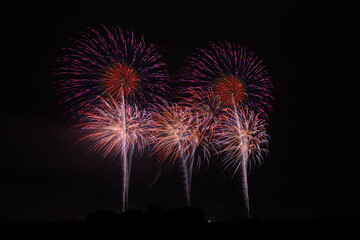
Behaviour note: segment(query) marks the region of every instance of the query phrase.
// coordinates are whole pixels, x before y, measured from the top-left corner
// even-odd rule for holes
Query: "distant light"
[[[208,219],[208,223],[212,222],[210,221],[212,220]]]

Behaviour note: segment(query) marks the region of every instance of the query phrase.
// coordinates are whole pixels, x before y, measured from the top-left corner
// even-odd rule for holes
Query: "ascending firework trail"
[[[125,31],[118,27],[114,27],[110,30],[104,27],[101,32],[93,29],[79,34],[79,39],[73,41],[72,46],[64,50],[68,53],[58,61],[64,65],[57,72],[62,78],[56,85],[61,101],[67,112],[87,133],[86,139],[91,139],[90,136],[96,136],[95,149],[109,154],[111,149],[116,156],[120,150],[121,156],[123,195],[122,211],[126,210],[127,206],[128,190],[130,175],[131,163],[134,147],[144,147],[134,143],[140,135],[143,136],[142,125],[138,128],[132,128],[130,119],[134,120],[137,124],[146,120],[145,114],[140,114],[137,106],[145,107],[149,104],[160,100],[167,90],[168,73],[162,68],[166,65],[160,61],[161,56],[156,52],[153,45],[146,45],[143,36],[139,41],[135,38],[133,32]],[[96,123],[96,128],[91,127],[92,123]],[[110,110],[109,106],[116,107]],[[141,141],[142,145],[147,142]]]
[[[270,103],[271,97],[272,84],[267,70],[252,52],[237,44],[223,43],[216,44],[210,43],[210,49],[198,49],[197,53],[188,59],[186,64],[180,71],[178,81],[187,86],[182,92],[190,95],[189,99],[194,100],[194,106],[198,109],[199,103],[209,106],[200,108],[212,110],[213,114],[207,113],[207,117],[214,118],[213,122],[219,127],[224,126],[229,127],[229,124],[238,129],[232,135],[236,134],[241,143],[238,147],[240,152],[245,154],[235,154],[231,155],[234,162],[241,164],[235,169],[242,175],[243,183],[243,196],[245,201],[247,216],[250,214],[249,209],[247,182],[247,166],[249,154],[246,154],[249,140],[243,134],[245,121],[244,112],[257,112],[256,118],[262,117],[267,119],[266,109],[271,109]],[[226,131],[219,129],[216,133],[217,141],[221,147],[220,152],[225,153],[229,150],[230,141],[223,141],[221,133]],[[230,155],[227,155],[222,161],[228,161]],[[229,121],[225,124],[224,125],[224,121]]]
[[[251,164],[261,164],[262,156],[262,152],[268,152],[266,148],[268,144],[269,136],[266,132],[265,122],[259,118],[259,114],[255,114],[253,111],[249,111],[246,107],[243,109],[234,111],[232,110],[228,110],[223,117],[218,125],[218,129],[216,132],[216,140],[221,148],[220,152],[224,155],[221,163],[225,170],[232,170],[234,174],[238,172],[240,175],[242,180],[241,184],[247,217],[250,217],[247,177],[247,169],[251,168]]]
[[[164,103],[155,107],[154,107],[152,115],[152,141],[154,148],[154,154],[158,155],[159,162],[169,161],[171,163],[179,163],[183,174],[186,204],[190,206],[191,187],[191,183],[194,166],[195,154],[200,162],[201,158],[206,159],[210,156],[209,145],[206,145],[207,141],[203,139],[199,131],[201,123],[199,120],[198,116],[193,113],[190,108],[173,104]]]

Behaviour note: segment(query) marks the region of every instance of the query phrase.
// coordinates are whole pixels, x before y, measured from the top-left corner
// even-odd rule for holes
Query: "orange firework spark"
[[[185,106],[189,108],[194,112],[196,112],[200,122],[199,130],[201,135],[200,141],[206,141],[211,142],[214,138],[215,127],[218,121],[219,116],[221,116],[221,112],[223,111],[219,97],[214,94],[213,93],[212,89],[203,90],[199,88],[199,89],[188,89],[189,97],[183,98],[180,102],[180,104]]]
[[[199,123],[197,119],[192,113],[189,108],[183,108],[175,104],[171,105],[164,103],[164,106],[158,106],[158,109],[153,114],[153,137],[152,141],[154,144],[154,154],[159,155],[159,161],[167,159],[173,163],[179,158],[186,156],[197,147],[198,140],[198,125]]]
[[[214,93],[225,107],[229,107],[235,103],[243,103],[246,96],[246,89],[240,78],[232,75],[225,75],[217,80],[217,82],[214,87]]]
[[[105,92],[107,92],[116,99],[120,99],[123,91],[125,99],[134,97],[139,87],[140,81],[139,77],[135,70],[131,66],[124,64],[117,63],[112,65],[104,72],[102,84],[103,84],[105,88]]]

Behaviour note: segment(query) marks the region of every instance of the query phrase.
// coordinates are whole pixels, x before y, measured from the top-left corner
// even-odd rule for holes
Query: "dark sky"
[[[149,1],[145,4],[135,1],[114,1],[76,2],[52,1],[36,3],[24,3],[17,1],[6,6],[1,18],[1,56],[2,60],[1,87],[1,117],[2,135],[0,170],[0,221],[27,221],[50,220],[73,217],[80,219],[96,209],[116,211],[120,209],[120,173],[115,161],[109,159],[99,160],[99,156],[89,153],[89,145],[78,142],[78,136],[71,128],[58,104],[52,85],[54,80],[53,69],[56,65],[56,58],[62,54],[61,48],[69,46],[71,38],[88,27],[99,28],[101,24],[132,29],[138,35],[144,35],[146,41],[154,43],[163,56],[171,76],[175,75],[187,56],[192,54],[196,47],[206,48],[209,41],[225,40],[242,44],[254,50],[263,60],[270,70],[275,88],[274,110],[269,114],[270,155],[265,157],[263,166],[252,171],[249,177],[249,186],[251,214],[268,219],[312,217],[331,214],[342,215],[360,215],[358,188],[359,182],[358,171],[360,164],[354,153],[356,149],[353,140],[358,122],[354,100],[355,86],[349,71],[353,48],[347,29],[349,24],[342,1],[305,2],[287,1],[224,1],[193,5],[193,1],[169,1],[164,5]],[[167,208],[184,206],[180,172],[176,168],[163,170],[153,169],[151,162],[135,161],[132,177],[129,208],[143,209],[150,204],[159,204]],[[192,206],[204,208],[209,218],[229,218],[241,212],[241,196],[238,188],[239,178],[230,179],[230,174],[221,174],[214,160],[207,171],[202,171],[193,179]],[[152,180],[160,174],[158,181],[152,185]]]

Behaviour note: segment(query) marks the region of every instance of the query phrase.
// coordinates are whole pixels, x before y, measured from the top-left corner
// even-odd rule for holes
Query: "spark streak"
[[[215,119],[214,123],[218,126],[219,131],[215,131],[217,145],[221,147],[219,152],[225,154],[224,163],[226,169],[232,166],[236,166],[235,172],[239,171],[242,176],[242,183],[245,203],[246,203],[247,214],[249,217],[249,205],[247,185],[247,173],[246,171],[249,157],[252,156],[259,158],[261,151],[256,151],[263,142],[256,144],[255,139],[262,140],[257,134],[262,136],[266,133],[263,121],[258,120],[260,116],[265,119],[268,118],[266,110],[271,108],[270,102],[273,98],[271,94],[273,86],[267,69],[253,52],[238,44],[226,43],[228,42],[218,44],[210,43],[210,49],[198,49],[196,53],[188,59],[185,66],[181,69],[178,80],[185,88],[181,89],[185,96],[191,95],[189,102],[195,102],[192,108],[198,109],[200,105],[202,109],[207,109],[211,111],[208,115]],[[251,133],[248,130],[250,126],[256,126],[257,131]],[[258,154],[251,155],[254,151]]]
[[[247,179],[247,170],[252,167],[252,165],[261,163],[263,152],[267,153],[268,152],[266,148],[269,141],[269,136],[266,132],[266,125],[264,121],[259,118],[259,115],[245,108],[245,109],[228,110],[224,117],[219,125],[219,130],[216,134],[216,140],[221,147],[220,154],[224,155],[221,166],[226,170],[233,170],[234,174],[238,172],[242,178],[242,183],[241,185],[243,192],[247,216],[248,218],[250,213],[249,204],[248,188]]]
[[[154,111],[153,116],[153,137],[152,142],[154,145],[154,152],[158,157],[160,162],[166,161],[173,163],[180,162],[183,174],[186,200],[187,205],[190,205],[191,185],[195,157],[199,156],[197,160],[200,162],[202,157],[202,159],[208,159],[210,155],[210,150],[206,140],[202,139],[199,129],[200,129],[201,123],[197,115],[192,112],[189,107],[182,107],[176,104],[172,104],[164,103],[163,105],[159,105]]]
[[[64,107],[71,119],[78,123],[89,134],[83,139],[91,139],[95,140],[94,150],[103,151],[105,156],[111,153],[121,154],[123,195],[122,211],[126,210],[128,198],[128,190],[132,157],[135,147],[141,151],[142,145],[147,143],[144,138],[148,119],[146,114],[139,110],[137,106],[146,107],[162,99],[168,90],[167,83],[169,77],[167,72],[163,69],[165,65],[161,60],[161,56],[157,53],[153,44],[146,45],[143,37],[136,39],[133,32],[116,27],[109,29],[103,26],[100,31],[93,29],[79,34],[79,39],[75,40],[69,48],[65,48],[66,55],[58,59],[61,65],[57,70],[57,75],[62,78],[56,83],[56,90],[60,97],[60,102]]]
[[[122,204],[122,211],[126,210],[128,199],[128,192],[131,168],[131,163],[134,152],[141,154],[146,146],[148,145],[150,121],[151,121],[149,115],[144,111],[139,110],[137,106],[126,106],[124,102],[118,102],[113,99],[111,100],[107,100],[101,99],[97,105],[92,107],[87,111],[83,113],[83,118],[79,127],[86,134],[81,140],[90,140],[93,144],[92,150],[102,152],[104,157],[110,155],[117,158],[120,153],[121,155],[119,159],[122,173],[122,195],[123,199]]]

